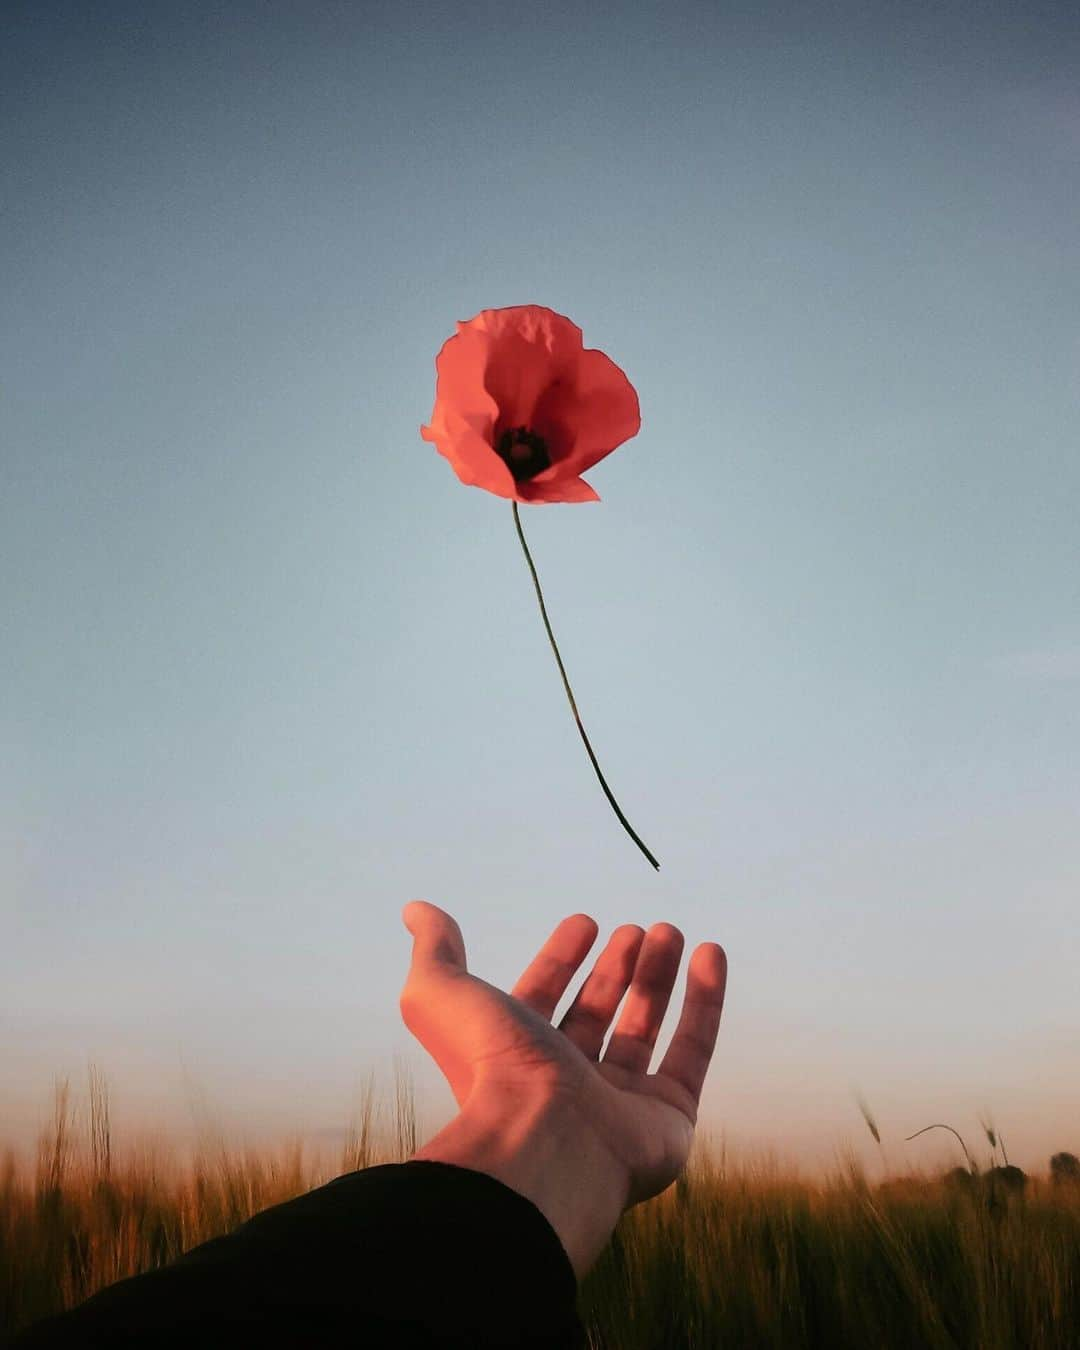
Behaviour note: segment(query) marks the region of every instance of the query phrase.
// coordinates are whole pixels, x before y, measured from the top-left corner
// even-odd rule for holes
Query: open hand
[[[450,914],[425,901],[411,901],[403,910],[403,921],[414,938],[412,964],[399,1002],[404,1022],[441,1068],[460,1107],[482,1095],[524,1104],[553,1095],[572,1104],[582,1124],[627,1172],[630,1207],[657,1194],[673,1182],[688,1160],[700,1096],[717,1037],[726,985],[726,956],[717,943],[702,943],[692,954],[682,1012],[673,1039],[655,1075],[647,1072],[680,964],[685,939],[677,928],[662,922],[645,931],[632,923],[616,929],[557,1028],[551,1022],[554,1010],[596,940],[599,925],[583,912],[562,919],[508,994],[468,972],[462,931]],[[628,988],[625,1005],[601,1061],[604,1037]]]

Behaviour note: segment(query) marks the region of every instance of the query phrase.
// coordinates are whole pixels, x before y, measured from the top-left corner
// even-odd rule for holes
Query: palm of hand
[[[691,958],[685,1001],[675,1035],[656,1074],[647,1071],[681,961],[684,939],[676,927],[658,923],[647,934],[634,924],[616,930],[557,1028],[550,1022],[555,1008],[595,940],[599,929],[588,915],[573,915],[560,923],[509,994],[468,973],[461,930],[451,916],[426,902],[411,902],[407,923],[416,938],[412,966],[400,1000],[403,1019],[442,1069],[460,1106],[476,1094],[493,1093],[523,1104],[553,1094],[571,1102],[582,1124],[626,1170],[631,1206],[667,1188],[687,1163],[701,1090],[715,1044],[723,1002],[727,960],[714,942],[700,945]],[[601,1061],[604,1038],[627,989],[630,994]]]

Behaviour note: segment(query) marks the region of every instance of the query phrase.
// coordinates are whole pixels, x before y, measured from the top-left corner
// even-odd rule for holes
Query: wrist
[[[600,1255],[629,1200],[630,1186],[627,1171],[604,1147],[579,1116],[572,1101],[545,1096],[510,1107],[500,1101],[468,1102],[454,1119],[413,1155],[414,1160],[442,1162],[486,1173],[527,1198],[544,1214],[562,1243],[579,1283]]]

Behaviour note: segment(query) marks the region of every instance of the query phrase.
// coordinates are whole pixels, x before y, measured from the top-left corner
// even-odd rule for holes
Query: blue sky
[[[1068,4],[775,5],[240,3],[231,5],[9,4],[0,49],[0,628],[1,1105],[9,1136],[30,1138],[48,1108],[53,1077],[98,1061],[111,1079],[117,1124],[185,1125],[194,1091],[236,1130],[329,1130],[345,1120],[359,1080],[404,1055],[432,1126],[451,1113],[450,1091],[397,1017],[410,948],[400,908],[420,896],[456,915],[477,974],[508,987],[560,917],[584,909],[602,928],[668,921],[729,951],[729,1000],[701,1120],[738,1146],[822,1159],[863,1130],[851,1091],[865,1092],[897,1163],[932,1159],[946,1145],[900,1138],[936,1118],[974,1135],[989,1108],[1018,1160],[1035,1167],[1056,1147],[1079,1150],[1080,602],[1080,268],[1080,17]],[[642,432],[587,474],[602,502],[521,510],[582,718],[616,797],[663,867],[654,874],[613,817],[579,744],[505,501],[463,485],[418,432],[433,410],[435,355],[460,318],[524,302],[566,313],[627,373],[641,398]]]

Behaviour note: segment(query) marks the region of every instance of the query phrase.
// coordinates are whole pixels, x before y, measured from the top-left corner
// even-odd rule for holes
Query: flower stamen
[[[536,432],[523,426],[505,430],[494,449],[510,470],[516,482],[527,480],[549,467],[551,462],[546,441]]]

